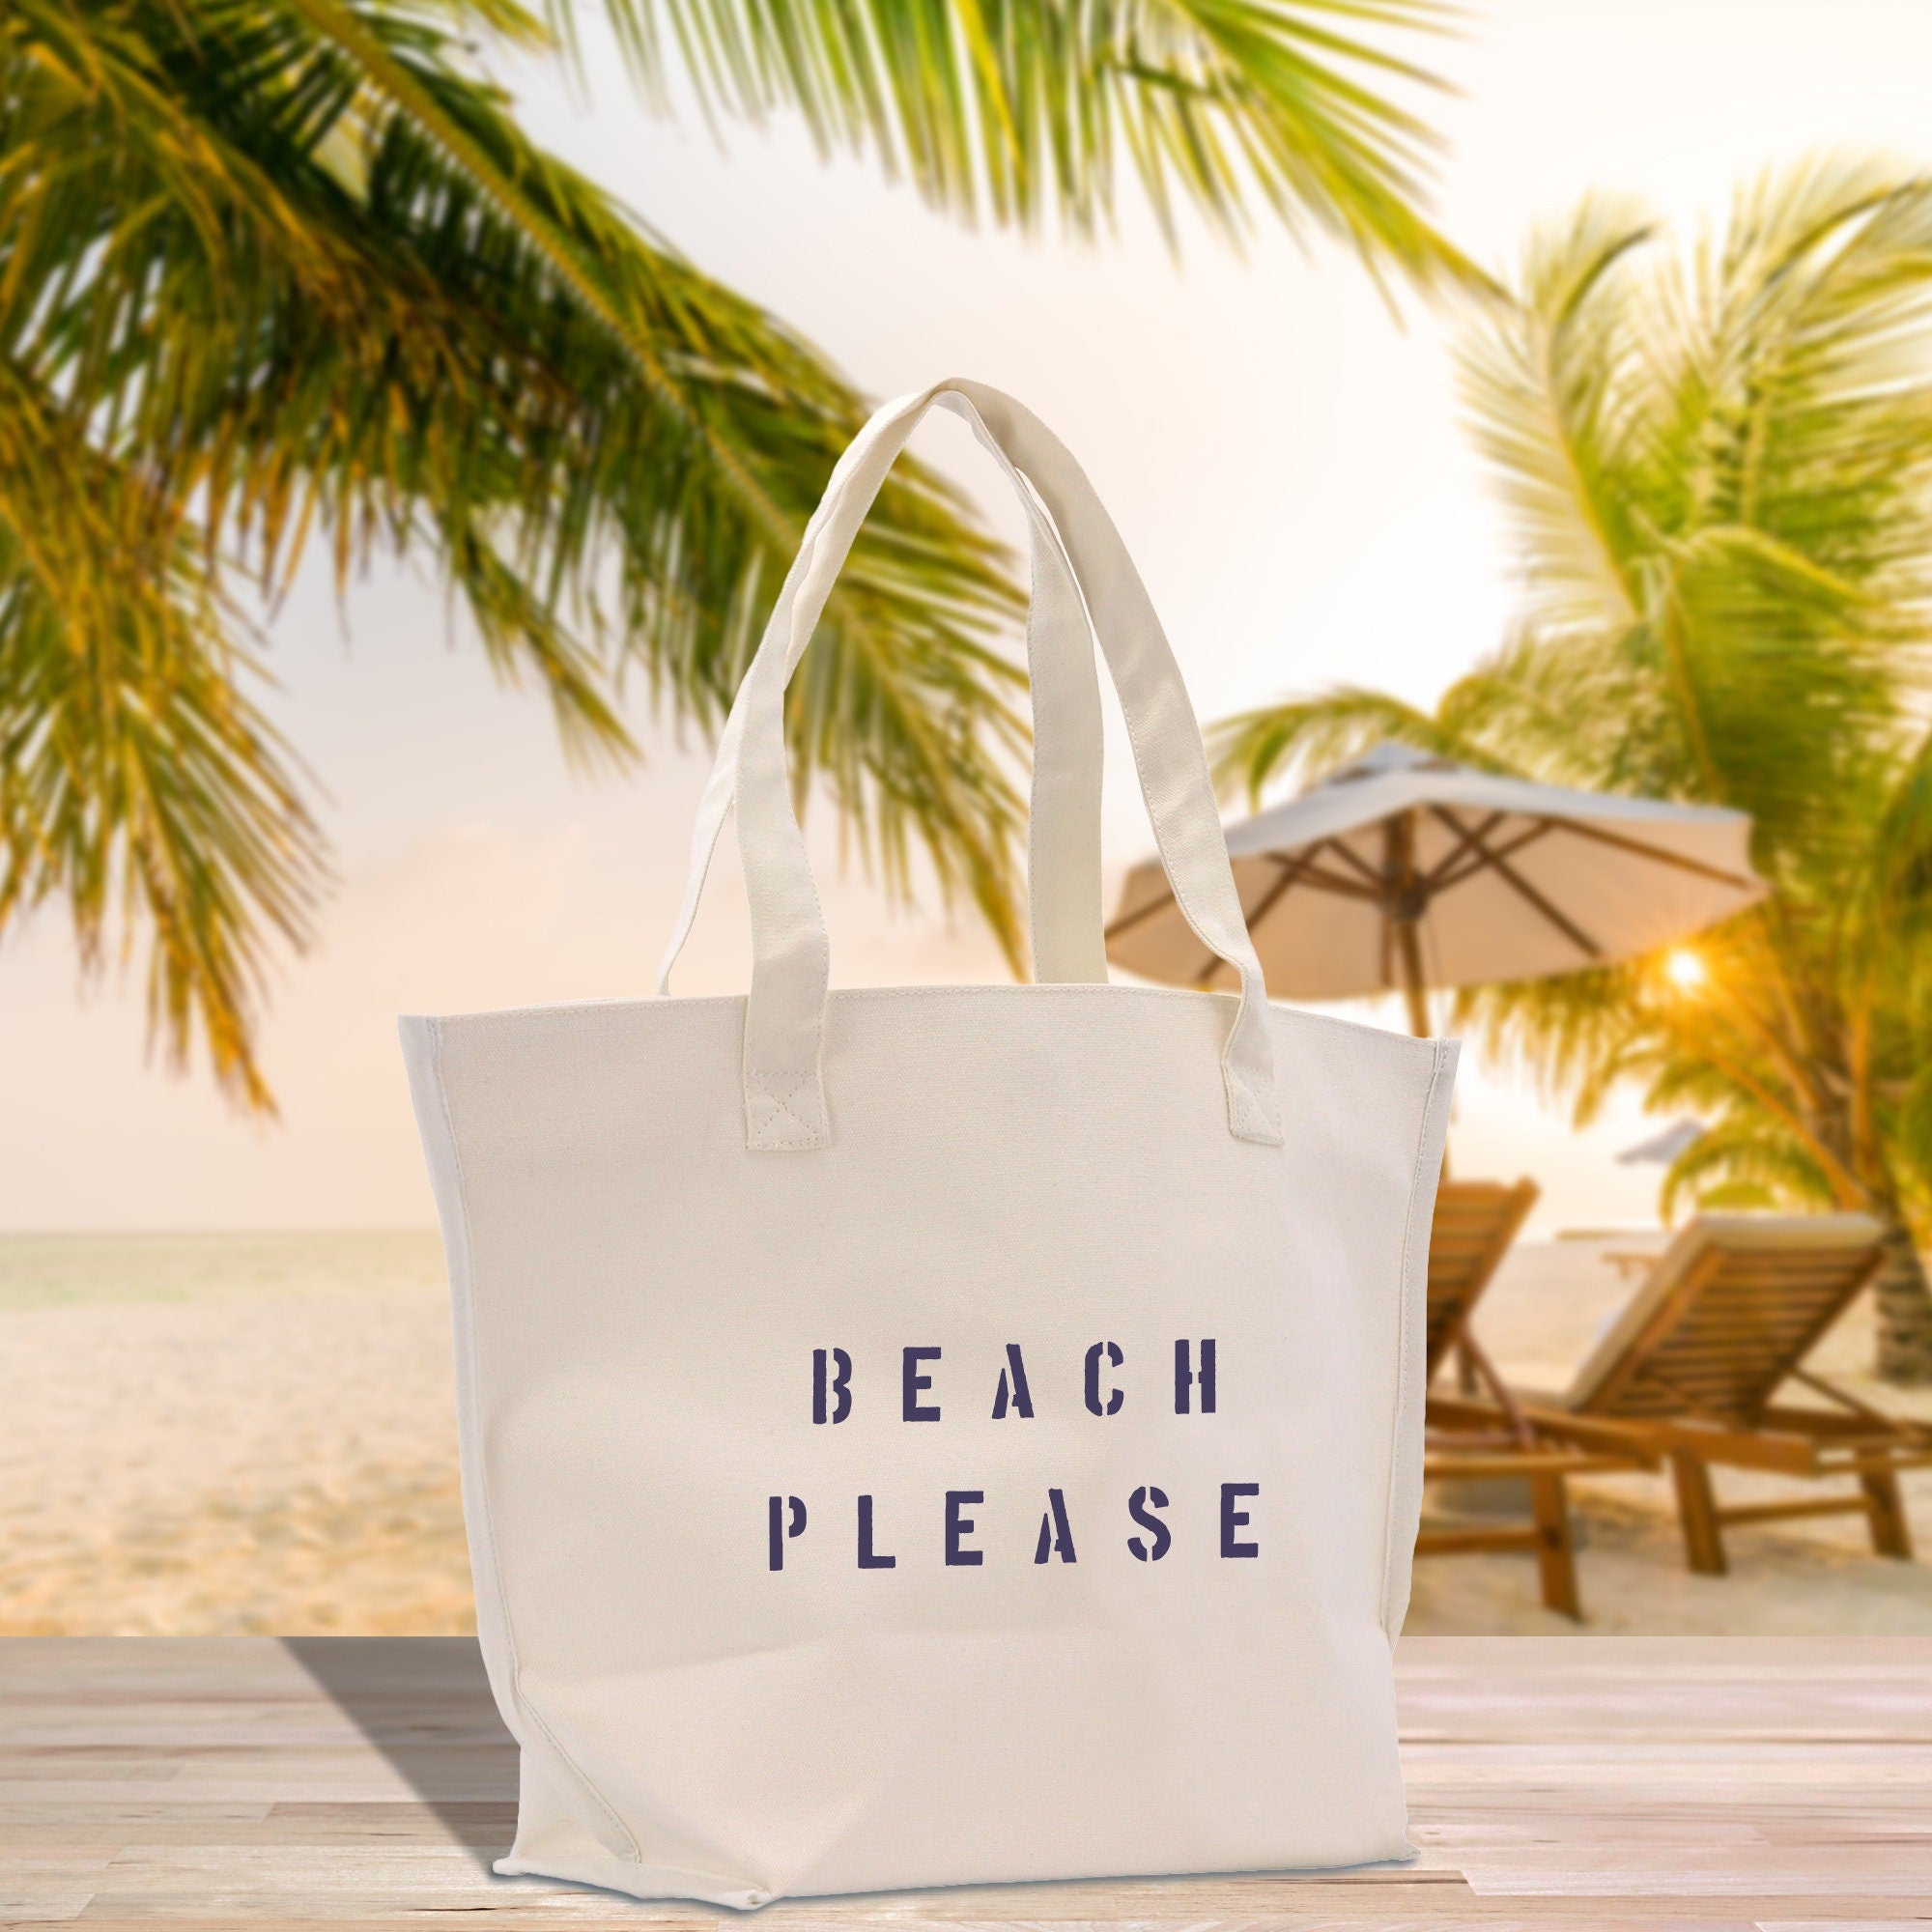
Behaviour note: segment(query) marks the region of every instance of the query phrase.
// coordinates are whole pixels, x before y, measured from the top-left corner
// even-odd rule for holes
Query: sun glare
[[[1680,948],[1670,951],[1664,961],[1664,975],[1673,987],[1686,992],[1697,990],[1706,984],[1708,970],[1702,957],[1695,951]]]

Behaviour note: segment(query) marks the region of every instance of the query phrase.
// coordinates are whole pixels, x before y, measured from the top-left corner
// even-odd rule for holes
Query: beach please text
[[[1212,1416],[1218,1412],[1219,1362],[1216,1339],[1178,1338],[1173,1345],[1171,1382],[1163,1376],[1159,1400],[1170,1394],[1176,1417]],[[944,1568],[977,1569],[987,1561],[974,1512],[987,1500],[983,1489],[958,1488],[935,1498],[935,1536],[920,1539]],[[1170,1495],[1158,1483],[1138,1484],[1121,1498],[1120,1529],[1129,1554],[1142,1563],[1160,1562],[1177,1548]],[[912,1425],[942,1424],[947,1411],[936,1390],[945,1350],[936,1344],[901,1348],[888,1400],[895,1400],[899,1421]],[[851,1351],[838,1346],[811,1350],[809,1412],[815,1427],[836,1428],[851,1421],[860,1399]],[[1116,1342],[1100,1339],[1085,1350],[1079,1390],[1086,1413],[1103,1422],[1123,1412],[1129,1394],[1125,1353]],[[1225,1560],[1256,1559],[1262,1554],[1250,1505],[1262,1492],[1256,1480],[1219,1481],[1211,1553]],[[859,1493],[833,1516],[844,1516],[856,1568],[892,1571],[900,1562],[892,1539],[883,1534],[874,1494]],[[990,1395],[990,1419],[1024,1423],[1037,1415],[1035,1387],[1022,1344],[1008,1343]],[[1032,1561],[1038,1565],[1079,1561],[1076,1528],[1062,1487],[1044,1486]],[[766,1537],[769,1571],[783,1572],[787,1548],[813,1528],[813,1506],[800,1494],[777,1493],[766,1498]]]

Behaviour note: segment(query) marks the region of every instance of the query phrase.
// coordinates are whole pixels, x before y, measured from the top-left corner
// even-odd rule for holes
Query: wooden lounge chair
[[[1543,1604],[1572,1618],[1582,1618],[1566,1479],[1578,1473],[1656,1465],[1649,1445],[1560,1416],[1542,1424],[1526,1415],[1469,1330],[1469,1318],[1539,1195],[1533,1180],[1513,1184],[1443,1180],[1438,1191],[1429,1255],[1426,1361],[1431,1379],[1452,1352],[1462,1352],[1491,1395],[1487,1402],[1465,1396],[1431,1395],[1428,1404],[1424,1476],[1436,1481],[1522,1480],[1528,1489],[1528,1521],[1422,1530],[1414,1547],[1418,1555],[1524,1549],[1536,1555]]]
[[[1428,1254],[1427,1374],[1431,1381],[1453,1349],[1468,1350],[1473,1357],[1480,1351],[1466,1324],[1540,1194],[1535,1181],[1525,1179],[1510,1183],[1442,1179],[1438,1188]]]
[[[1649,1441],[1671,1461],[1688,1562],[1693,1572],[1721,1576],[1728,1569],[1722,1533],[1726,1525],[1853,1512],[1865,1514],[1875,1552],[1909,1560],[1913,1548],[1897,1478],[1900,1469],[1932,1464],[1932,1428],[1889,1417],[1802,1367],[1804,1357],[1882,1265],[1881,1226],[1862,1215],[1700,1216],[1681,1230],[1559,1401],[1525,1399],[1524,1414],[1537,1427],[1560,1420],[1623,1430],[1632,1441]],[[1719,1463],[1817,1480],[1855,1479],[1853,1492],[1723,1507],[1716,1499],[1710,1468]],[[1833,1405],[1829,1408],[1779,1406],[1775,1399],[1790,1379]]]

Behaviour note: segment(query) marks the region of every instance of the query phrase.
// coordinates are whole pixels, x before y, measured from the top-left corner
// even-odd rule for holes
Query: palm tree
[[[11,0],[0,22],[0,928],[36,902],[66,901],[87,964],[145,932],[151,1023],[177,1065],[203,1039],[215,1074],[244,1103],[270,1104],[254,1039],[273,939],[303,944],[327,860],[296,760],[255,701],[264,646],[248,616],[287,586],[312,536],[346,582],[376,551],[432,560],[501,676],[542,690],[574,754],[625,758],[615,687],[635,668],[672,714],[709,727],[723,715],[809,510],[865,406],[811,346],[673,253],[643,222],[526,138],[486,65],[493,52],[568,47],[568,0],[539,19],[519,0]],[[877,0],[843,8],[812,0],[610,0],[634,72],[659,100],[679,68],[709,112],[799,112],[823,147],[867,151],[952,213],[1093,228],[1113,207],[1117,159],[1128,156],[1165,220],[1185,201],[1234,234],[1249,201],[1341,233],[1370,265],[1429,286],[1468,272],[1417,211],[1426,131],[1385,94],[1423,77],[1379,43],[1432,24],[1435,0]],[[822,778],[889,884],[902,888],[917,844],[1017,955],[1014,875],[1021,676],[1000,645],[1018,600],[1004,555],[930,471],[901,465],[855,553],[790,701],[789,729],[801,786]]]
[[[1754,817],[1754,861],[1774,892],[1667,973],[1656,962],[1480,991],[1463,1000],[1462,1018],[1534,1067],[1587,1119],[1616,1084],[1634,1081],[1655,1108],[1692,1107],[1713,1123],[1665,1175],[1665,1203],[1810,1204],[1875,1212],[1890,1232],[1880,1284],[1880,1372],[1895,1381],[1932,1381],[1932,1303],[1918,1251],[1932,1235],[1932,752],[1926,702],[1932,583],[1932,180],[1826,160],[1756,182],[1740,192],[1727,224],[1681,252],[1632,210],[1594,198],[1532,242],[1510,307],[1467,335],[1463,361],[1473,431],[1515,523],[1522,603],[1513,635],[1427,712],[1376,693],[1348,689],[1255,712],[1216,727],[1218,771],[1254,793],[1281,772],[1321,768],[1381,735],[1548,781],[1742,808]]]

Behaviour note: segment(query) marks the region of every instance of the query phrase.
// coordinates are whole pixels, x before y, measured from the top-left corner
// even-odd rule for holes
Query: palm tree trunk
[[[1895,1214],[1887,1216],[1886,1258],[1873,1283],[1878,1314],[1876,1372],[1881,1379],[1896,1385],[1932,1385],[1932,1296],[1923,1261],[1903,1222]]]

